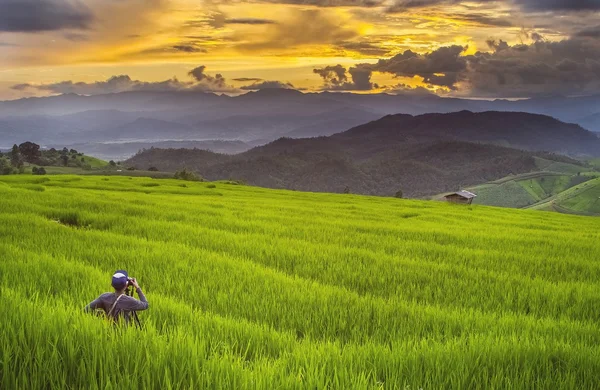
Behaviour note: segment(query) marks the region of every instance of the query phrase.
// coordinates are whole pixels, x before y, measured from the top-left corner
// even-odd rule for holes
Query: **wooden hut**
[[[471,204],[473,200],[477,195],[468,191],[463,190],[461,191],[449,194],[445,196],[444,197],[447,201],[452,203],[467,204]]]

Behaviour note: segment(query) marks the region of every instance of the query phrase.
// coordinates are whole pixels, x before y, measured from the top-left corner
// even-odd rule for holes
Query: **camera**
[[[133,286],[133,284],[134,278],[128,277],[127,280],[127,287]]]

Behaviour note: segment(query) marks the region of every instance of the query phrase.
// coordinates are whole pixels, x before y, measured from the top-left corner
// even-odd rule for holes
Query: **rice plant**
[[[0,388],[137,388],[292,389],[589,388],[600,388],[600,219],[551,213],[361,196],[305,193],[210,183],[137,178],[53,176],[42,181],[32,176],[1,176],[0,181]],[[122,267],[138,278],[150,303],[150,310],[141,314],[144,330],[120,329],[82,311],[87,303],[110,288],[110,275]]]

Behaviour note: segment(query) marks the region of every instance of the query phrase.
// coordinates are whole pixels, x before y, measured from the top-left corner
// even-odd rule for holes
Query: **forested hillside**
[[[174,171],[184,167],[195,171],[209,180],[234,179],[265,187],[328,192],[345,192],[389,196],[401,191],[407,196],[414,197],[425,196],[499,179],[506,176],[539,170],[539,159],[579,165],[577,160],[540,150],[552,150],[551,146],[566,148],[573,151],[600,150],[600,139],[575,125],[568,125],[548,117],[517,113],[503,113],[508,119],[500,121],[496,113],[463,113],[442,115],[434,114],[417,117],[406,115],[389,116],[329,137],[302,139],[284,138],[234,156],[219,155],[205,151],[152,149],[144,151],[126,162],[140,170],[153,165],[161,170]],[[526,151],[505,147],[499,144],[535,150],[540,151]],[[537,148],[535,139],[540,139]]]

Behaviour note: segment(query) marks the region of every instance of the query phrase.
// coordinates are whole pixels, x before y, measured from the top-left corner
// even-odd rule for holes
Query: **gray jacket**
[[[116,304],[111,314],[111,319],[118,320],[121,316],[125,319],[126,323],[129,323],[131,311],[140,311],[148,309],[149,304],[141,289],[137,289],[139,300],[126,295],[122,296]],[[117,293],[104,293],[85,307],[85,312],[101,309],[108,315],[109,312],[118,296]]]

